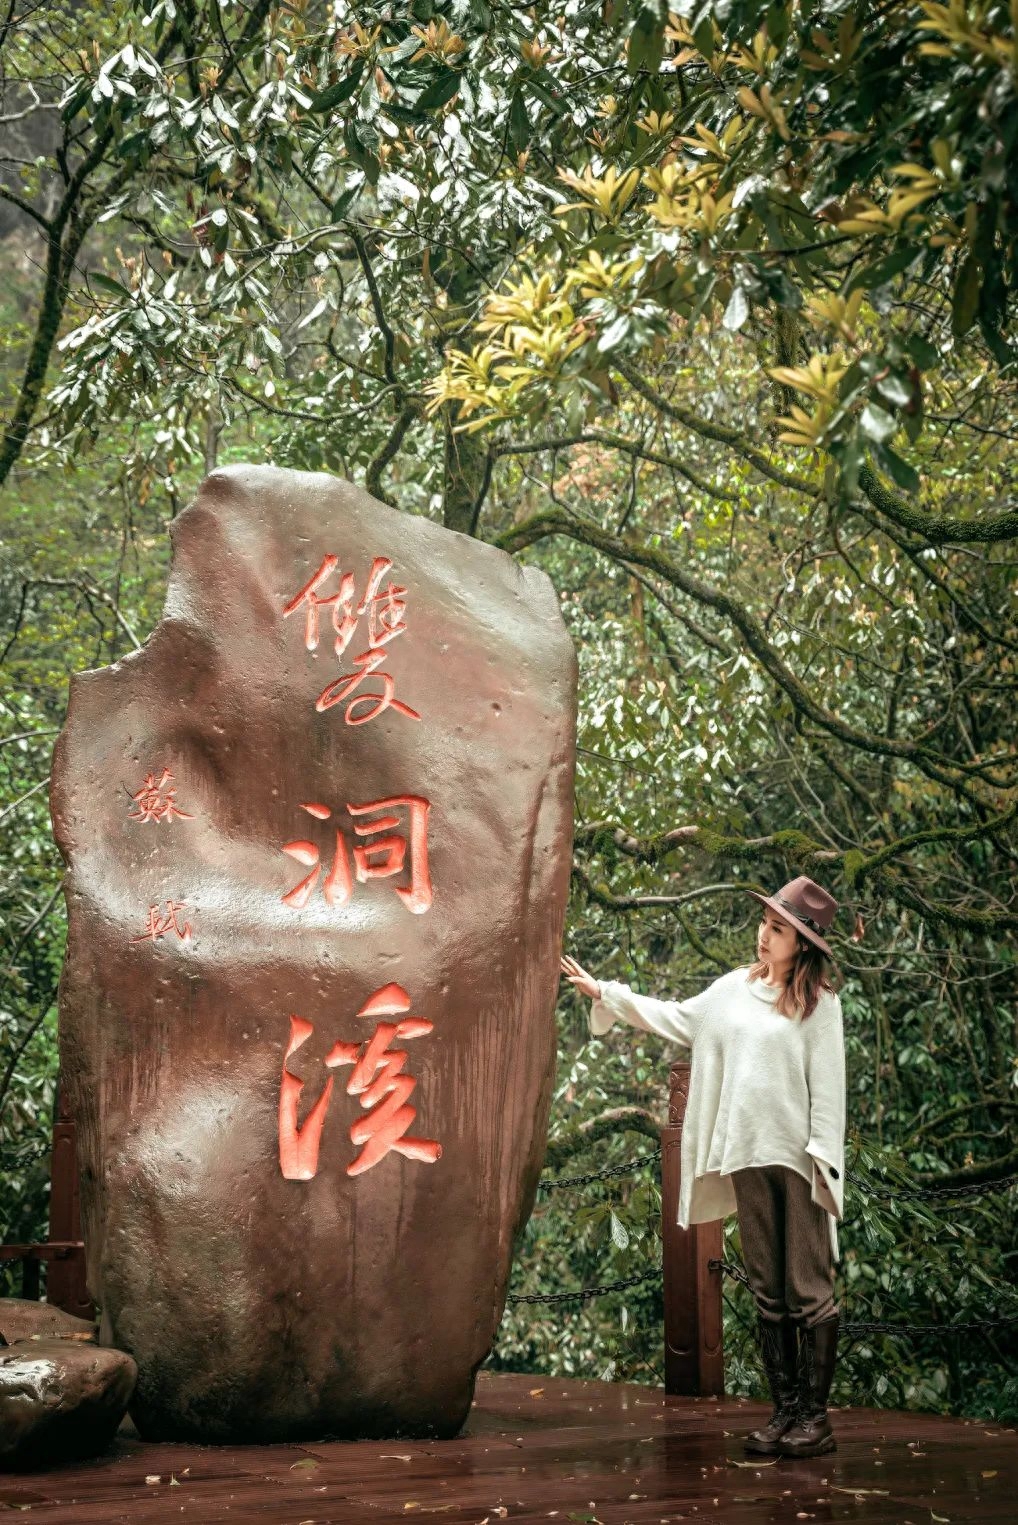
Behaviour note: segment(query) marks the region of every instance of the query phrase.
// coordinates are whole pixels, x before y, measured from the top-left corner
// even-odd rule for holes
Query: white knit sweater
[[[786,1018],[774,1008],[779,991],[759,980],[748,981],[748,965],[724,974],[699,994],[685,1001],[659,1000],[639,995],[620,982],[601,982],[601,998],[591,1003],[590,1032],[601,1037],[618,1019],[692,1049],[690,1085],[681,1146],[680,1226],[715,1220],[737,1210],[731,1172],[742,1168],[772,1164],[786,1165],[810,1181],[812,1200],[829,1213],[833,1258],[839,1259],[836,1223],[843,1215],[845,1110],[845,1065],[841,1003],[837,994],[825,991],[808,1021]]]

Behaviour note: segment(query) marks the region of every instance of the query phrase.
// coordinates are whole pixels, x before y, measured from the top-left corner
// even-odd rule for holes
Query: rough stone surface
[[[66,1313],[62,1309],[43,1303],[24,1299],[4,1298],[0,1300],[0,1345],[12,1345],[20,1341],[31,1339],[66,1339],[90,1342],[96,1342],[95,1324]]]
[[[31,1340],[0,1349],[0,1470],[15,1471],[28,1470],[95,1456],[109,1445],[125,1412],[138,1373],[134,1360],[121,1351],[103,1348],[73,1339]]]
[[[101,1341],[132,1352],[141,1372],[131,1414],[145,1438],[223,1441],[457,1432],[502,1313],[515,1234],[529,1212],[542,1162],[554,1061],[554,1010],[571,847],[576,662],[549,580],[493,548],[381,505],[347,482],[270,467],[216,471],[173,526],[174,564],[164,617],[141,653],[73,680],[67,723],[55,756],[52,802],[56,835],[68,864],[69,947],[60,996],[62,1074],[77,1124],[89,1286],[104,1312]]]

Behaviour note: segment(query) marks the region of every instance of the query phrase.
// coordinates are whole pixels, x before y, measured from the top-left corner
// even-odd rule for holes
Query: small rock
[[[24,1471],[97,1455],[110,1444],[133,1392],[138,1372],[134,1360],[124,1352],[74,1340],[55,1338],[21,1343],[0,1350],[0,1471]]]
[[[66,1339],[96,1343],[95,1324],[66,1313],[57,1307],[35,1301],[13,1298],[2,1298],[0,1302],[0,1345],[10,1345],[29,1339]]]

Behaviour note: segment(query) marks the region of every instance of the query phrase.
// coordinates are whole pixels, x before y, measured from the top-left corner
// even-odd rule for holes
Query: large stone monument
[[[143,649],[109,668],[76,676],[54,764],[52,806],[57,839],[68,865],[69,944],[60,995],[61,1069],[78,1135],[89,1286],[102,1310],[101,1341],[130,1353],[140,1373],[130,1412],[144,1438],[227,1442],[324,1436],[451,1435],[461,1426],[503,1310],[514,1235],[530,1209],[541,1166],[553,1070],[557,969],[570,866],[576,663],[549,580],[491,547],[393,510],[336,478],[260,467],[216,471],[173,525],[174,560],[164,617]]]

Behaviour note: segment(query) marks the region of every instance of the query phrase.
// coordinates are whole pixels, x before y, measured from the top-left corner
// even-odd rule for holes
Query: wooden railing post
[[[85,1259],[81,1236],[78,1169],[76,1154],[76,1128],[67,1111],[62,1090],[58,1083],[56,1118],[53,1133],[49,1230],[49,1241],[72,1245],[65,1255],[50,1260],[47,1275],[47,1302],[75,1316],[91,1320],[95,1311],[85,1283]]]
[[[723,1259],[722,1222],[691,1225],[688,1231],[677,1226],[681,1173],[681,1139],[689,1088],[690,1064],[680,1061],[671,1067],[668,1125],[662,1130],[662,1205],[665,1348],[665,1394],[691,1396],[724,1395],[724,1378],[722,1332],[722,1272],[708,1267],[710,1258]]]

